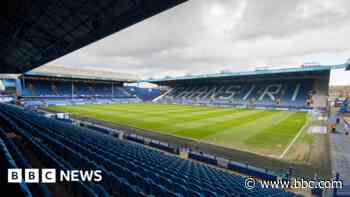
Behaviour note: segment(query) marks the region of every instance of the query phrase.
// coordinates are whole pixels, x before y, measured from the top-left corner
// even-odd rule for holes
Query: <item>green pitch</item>
[[[240,109],[181,105],[148,104],[110,104],[106,105],[57,106],[49,108],[51,109],[68,112],[79,115],[92,118],[130,126],[145,129],[156,132],[168,134],[180,137],[190,138],[217,145],[268,155],[279,156],[286,148],[304,125],[306,121],[307,114],[303,112],[296,112],[265,110]]]

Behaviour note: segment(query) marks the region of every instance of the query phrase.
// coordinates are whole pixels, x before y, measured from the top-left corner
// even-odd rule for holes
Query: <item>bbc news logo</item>
[[[8,183],[19,183],[23,182],[28,183],[45,183],[68,182],[75,182],[79,181],[86,182],[98,182],[102,181],[102,170],[71,170],[63,171],[65,170],[47,169],[8,169]]]

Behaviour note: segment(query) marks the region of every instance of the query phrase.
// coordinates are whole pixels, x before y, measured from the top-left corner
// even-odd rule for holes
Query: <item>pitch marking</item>
[[[293,139],[291,142],[279,157],[279,159],[282,159],[292,146],[295,142],[297,139],[308,125],[307,121],[304,126],[300,129],[298,133]]]

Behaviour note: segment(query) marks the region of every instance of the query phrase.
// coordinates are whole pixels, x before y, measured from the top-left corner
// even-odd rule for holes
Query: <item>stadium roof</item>
[[[22,73],[44,64],[55,59],[89,44],[163,11],[188,0],[105,0],[101,1],[97,0],[59,0],[55,1],[21,0],[6,0],[0,2],[0,24],[1,28],[0,33],[0,73]]]
[[[16,79],[21,75],[18,74],[0,74],[0,79]]]
[[[40,67],[39,67],[25,73],[23,76],[27,76],[48,77],[62,78],[85,79],[89,79],[100,80],[111,81],[130,82],[134,82],[140,79],[138,76],[134,75],[114,72],[113,70],[109,70],[97,68],[78,68],[70,67],[59,65],[45,65]]]
[[[297,67],[287,68],[275,69],[269,68],[261,69],[257,69],[253,71],[231,72],[220,73],[212,74],[194,75],[190,75],[178,77],[168,77],[161,79],[144,80],[144,82],[148,82],[152,83],[161,84],[159,85],[169,84],[173,82],[180,82],[200,80],[221,79],[229,78],[230,79],[246,77],[272,76],[277,76],[294,75],[301,76],[306,75],[312,73],[319,73],[325,71],[329,71],[332,69],[343,69],[347,67],[347,64],[340,64],[338,65],[321,65],[311,66]]]

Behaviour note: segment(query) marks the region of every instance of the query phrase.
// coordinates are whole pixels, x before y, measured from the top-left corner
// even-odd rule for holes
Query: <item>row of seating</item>
[[[273,108],[277,107],[286,108],[307,108],[312,107],[311,101],[312,97],[315,93],[313,89],[313,80],[285,80],[283,81],[268,81],[246,82],[234,82],[231,84],[211,84],[189,85],[179,85],[174,87],[163,96],[158,102],[173,103],[180,103],[193,104],[197,103],[204,104],[229,105],[262,107]]]
[[[297,196],[293,193],[277,189],[264,189],[259,186],[251,190],[244,188],[244,178],[226,172],[206,165],[187,160],[181,159],[175,156],[167,155],[159,151],[146,148],[141,145],[123,141],[105,134],[99,132],[50,119],[7,105],[0,105],[0,110],[6,113],[7,116],[16,121],[14,125],[20,125],[23,129],[15,129],[19,130],[31,140],[39,146],[46,147],[47,155],[54,160],[58,160],[70,168],[102,169],[103,175],[103,182],[99,184],[100,188],[96,189],[96,185],[89,185],[95,193],[128,196],[175,196],[179,197],[206,196],[277,196],[288,197]],[[34,141],[40,139],[41,145]],[[35,138],[31,138],[30,135],[35,135]]]
[[[0,139],[0,166],[1,164],[0,173],[0,185],[5,185],[7,182],[7,169],[11,169],[18,168],[12,156],[6,146],[4,141],[3,140],[1,136]],[[12,194],[16,196],[32,197],[32,195],[26,183],[20,183],[16,184],[7,184],[6,186],[9,191],[12,191]]]
[[[148,138],[144,138],[143,136],[139,136],[134,134],[129,134],[125,136],[125,138],[131,141],[150,146],[167,152],[177,154],[179,153],[179,147],[174,146],[170,145],[167,143],[161,142],[156,140],[152,140]]]
[[[71,105],[75,105],[94,104],[107,104],[132,103],[136,103],[140,101],[138,98],[112,98],[108,99],[94,98],[24,98],[26,99],[21,99],[21,104],[26,107],[45,106],[54,106]]]
[[[22,90],[22,96],[29,97],[73,97],[71,96],[78,97],[92,97],[90,96],[99,97],[127,98],[132,96],[122,87],[117,85],[113,85],[110,83],[97,83],[89,82],[91,83],[79,82],[74,82],[74,83],[66,81],[58,81],[36,80],[27,80]]]
[[[279,178],[288,179],[288,174],[284,172],[284,173],[279,172],[279,173],[265,169],[256,167],[241,163],[227,160],[223,158],[217,158],[216,156],[208,154],[201,152],[197,152],[190,149],[186,151],[188,151],[188,157],[191,159],[203,162],[208,164],[215,165],[219,165],[219,160],[223,161],[220,166],[229,169],[233,171],[252,176],[257,177],[262,179],[275,181]],[[133,134],[125,135],[125,138],[131,141],[146,145],[171,153],[179,155],[180,151],[180,147],[173,146],[156,140],[152,140],[144,137]],[[100,131],[105,133],[105,131]]]
[[[137,95],[136,96],[144,101],[151,101],[157,97],[160,96],[161,92],[159,88],[147,88],[132,86],[125,86],[125,89],[130,93],[133,95]]]
[[[44,162],[45,164],[44,168],[54,168],[57,170],[62,170],[66,171],[72,169],[73,169],[71,165],[65,161],[64,161],[62,157],[55,153],[48,145],[43,143],[43,141],[39,140],[34,133],[28,132],[28,128],[31,129],[36,129],[30,125],[26,123],[22,124],[19,122],[17,118],[12,119],[10,115],[1,111],[0,113],[0,117],[8,123],[11,129],[11,130],[15,131],[31,143],[41,162]],[[67,185],[74,196],[80,197],[85,196],[92,197],[103,196],[107,197],[108,196],[106,192],[104,192],[103,188],[97,184],[91,183],[88,185],[80,181],[78,182],[72,182]],[[41,192],[39,196],[49,197],[51,194],[47,192]],[[23,128],[19,126],[19,125],[25,126]]]
[[[188,157],[189,155],[189,158],[200,161],[214,165],[217,165],[218,163],[217,159],[215,157],[211,156],[208,155],[208,156],[201,154],[203,153],[198,153],[190,151]]]

